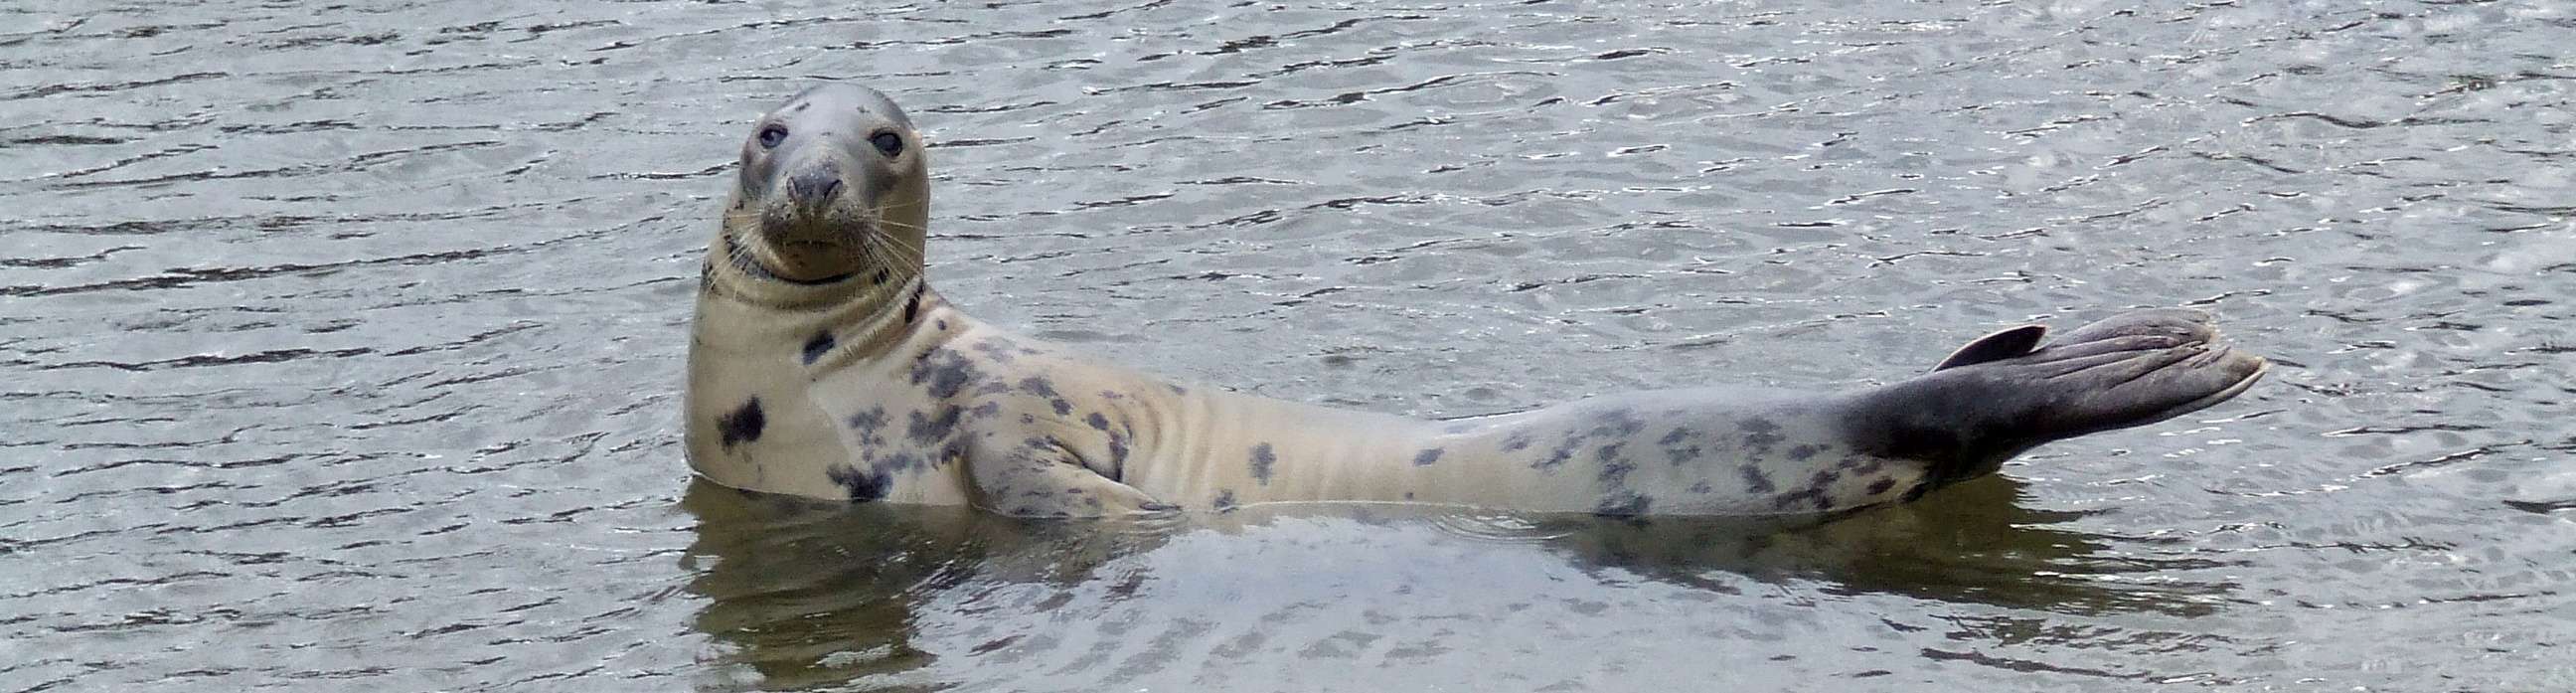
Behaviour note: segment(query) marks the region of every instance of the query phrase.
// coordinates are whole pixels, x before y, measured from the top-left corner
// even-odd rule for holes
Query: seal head
[[[753,277],[809,286],[831,285],[882,270],[918,273],[928,210],[927,166],[920,136],[900,108],[881,92],[850,84],[827,84],[805,90],[763,117],[742,145],[738,180],[726,218],[724,241],[735,266]]]

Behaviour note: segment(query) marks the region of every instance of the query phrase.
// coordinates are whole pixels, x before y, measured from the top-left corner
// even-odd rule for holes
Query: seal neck
[[[897,347],[937,315],[945,317],[945,301],[930,289],[919,271],[899,274],[889,270],[881,283],[872,273],[822,285],[759,278],[728,262],[721,238],[710,249],[693,330],[698,347],[692,349],[692,359],[716,352],[794,352],[816,342],[839,345],[832,358],[867,357]],[[797,353],[806,367],[817,363],[807,354]],[[830,335],[831,340],[820,340],[815,335]]]

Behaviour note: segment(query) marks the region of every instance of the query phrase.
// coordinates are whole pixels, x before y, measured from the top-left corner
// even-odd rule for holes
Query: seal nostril
[[[839,192],[842,186],[841,178],[828,167],[817,167],[796,174],[789,181],[789,191],[792,196],[800,200],[815,202],[829,200]]]

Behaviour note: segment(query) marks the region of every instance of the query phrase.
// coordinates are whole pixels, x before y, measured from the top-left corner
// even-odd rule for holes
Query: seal
[[[1835,513],[1913,499],[1939,486],[1990,473],[2011,457],[2052,440],[2155,422],[2217,404],[2251,387],[2269,363],[2219,341],[2207,314],[2177,308],[2128,311],[2070,331],[2048,344],[2043,325],[2016,326],[1973,340],[1918,377],[1854,391],[1816,393],[1720,387],[1621,393],[1511,414],[1440,422],[1326,407],[1179,384],[1018,336],[966,316],[926,283],[922,258],[930,203],[923,139],[897,104],[872,89],[834,82],[802,91],[760,119],[742,146],[739,175],[707,256],[692,331],[685,410],[688,457],[698,475],[736,489],[832,499],[971,506],[1013,516],[1096,516],[1177,509],[1222,511],[1259,502],[1383,501],[1615,515],[1794,515]]]

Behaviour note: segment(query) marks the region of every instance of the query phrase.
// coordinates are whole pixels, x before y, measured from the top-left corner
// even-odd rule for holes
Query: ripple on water
[[[1293,5],[996,3],[859,9],[842,4],[361,4],[325,9],[219,1],[108,4],[35,1],[0,12],[0,396],[0,634],[9,690],[388,686],[435,688],[1597,689],[2096,689],[2182,683],[2239,688],[2566,690],[2569,598],[2570,382],[2570,74],[2552,41],[2571,19],[2552,3],[2139,6],[2099,3]],[[1000,325],[1113,349],[1127,363],[1267,394],[1441,417],[1496,413],[1608,390],[1728,381],[1825,388],[1898,378],[1993,325],[2078,322],[2122,306],[2194,304],[2283,367],[2224,411],[2059,445],[1919,504],[1814,527],[1623,521],[1394,508],[1278,508],[1115,529],[1008,522],[945,509],[787,509],[687,482],[674,420],[696,256],[744,120],[805,81],[862,77],[902,98],[934,142],[940,204],[931,262],[945,292]]]

